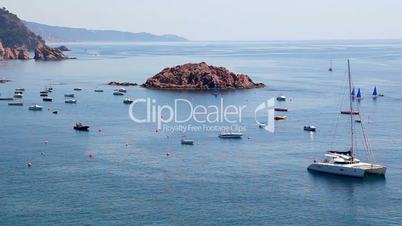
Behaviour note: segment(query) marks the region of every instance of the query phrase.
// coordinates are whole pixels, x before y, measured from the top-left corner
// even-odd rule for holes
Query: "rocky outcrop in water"
[[[147,80],[142,86],[146,88],[163,89],[178,89],[201,90],[213,89],[215,85],[221,89],[247,89],[264,87],[265,85],[261,83],[254,83],[248,75],[242,74],[236,74],[223,67],[217,67],[209,65],[203,61],[202,63],[191,63],[163,69],[162,71]]]
[[[135,86],[139,85],[137,83],[123,82],[112,81],[108,83],[108,85],[115,86]]]
[[[59,49],[61,51],[71,51],[71,49],[70,49],[66,46],[64,45],[62,45],[56,48]]]
[[[8,48],[4,48],[1,42],[0,43],[0,60],[8,60],[17,59],[26,60],[30,59],[30,56],[28,51],[24,49],[18,49]]]
[[[56,48],[52,48],[48,46],[44,45],[39,45],[35,50],[35,54],[34,58],[35,60],[48,61],[56,61],[68,59],[70,58],[66,55],[62,53],[62,51]]]

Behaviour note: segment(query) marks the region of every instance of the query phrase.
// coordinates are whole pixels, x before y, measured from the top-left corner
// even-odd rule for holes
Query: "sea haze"
[[[0,78],[11,79],[10,83],[0,84],[0,92],[3,97],[12,95],[16,87],[26,88],[23,107],[8,107],[6,102],[0,102],[0,225],[7,225],[116,225],[139,224],[170,225],[289,225],[396,225],[402,223],[402,157],[401,153],[402,141],[402,93],[402,41],[316,41],[282,42],[208,42],[146,43],[52,43],[53,47],[64,44],[73,50],[67,54],[78,59],[55,62],[13,61],[0,62]],[[242,140],[220,140],[217,132],[157,132],[155,123],[137,124],[130,120],[127,106],[122,103],[124,97],[112,96],[114,87],[104,85],[111,80],[141,83],[164,68],[184,63],[202,61],[218,66],[224,66],[234,72],[249,74],[255,82],[264,82],[267,88],[222,92],[216,99],[211,92],[161,91],[129,86],[126,98],[154,98],[160,104],[170,104],[177,98],[185,98],[198,105],[219,104],[221,97],[227,104],[248,105],[241,124],[247,127]],[[362,88],[364,98],[359,105],[376,161],[388,167],[385,179],[358,179],[312,174],[305,169],[315,159],[321,159],[330,148],[345,150],[349,143],[348,117],[339,114],[339,110],[346,108],[346,61],[349,57],[352,65],[353,86]],[[289,101],[276,104],[289,109],[287,120],[276,123],[275,133],[270,133],[256,126],[253,109],[259,104],[277,95],[286,95]],[[48,84],[53,84],[53,103],[43,103],[38,94]],[[75,92],[78,105],[64,105],[64,94],[73,92],[73,87],[82,87],[82,92]],[[91,125],[90,133],[75,132],[71,127],[78,121]],[[180,139],[184,135],[195,140],[195,146],[181,146]],[[28,111],[28,106],[37,102],[45,107],[42,112]],[[374,100],[370,97],[374,85],[385,97]],[[318,131],[314,134],[303,131],[303,125],[315,125]],[[361,141],[357,153],[360,159],[366,160]],[[105,89],[105,93],[94,93],[95,88]],[[334,72],[328,72],[331,58]],[[144,113],[145,109],[138,109],[138,113]],[[28,161],[34,165],[27,169]],[[90,152],[94,158],[87,158]]]

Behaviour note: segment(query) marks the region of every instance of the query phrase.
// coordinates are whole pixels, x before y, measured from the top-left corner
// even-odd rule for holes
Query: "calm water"
[[[73,49],[69,54],[80,59],[58,62],[12,61],[0,62],[0,78],[7,78],[13,82],[0,85],[1,96],[10,96],[17,87],[25,87],[24,107],[10,107],[3,100],[0,105],[0,225],[125,225],[129,224],[176,225],[254,225],[261,224],[284,225],[397,225],[402,223],[402,117],[402,41],[355,41],[329,42],[262,42],[212,43],[100,44],[84,43],[67,45]],[[255,81],[267,83],[267,88],[221,93],[226,104],[247,105],[242,124],[246,129],[244,138],[239,140],[220,140],[215,132],[156,132],[154,123],[136,124],[128,117],[128,106],[122,104],[123,97],[112,96],[113,88],[104,84],[112,80],[142,83],[149,77],[167,66],[202,60],[211,64],[225,66],[234,71],[251,75]],[[305,169],[313,159],[320,159],[329,148],[346,149],[349,139],[347,135],[347,117],[339,115],[346,84],[346,58],[351,58],[354,85],[362,88],[365,97],[360,104],[376,160],[389,168],[385,179],[357,179],[311,174]],[[253,109],[261,102],[279,95],[287,95],[292,100],[278,105],[290,109],[287,120],[276,124],[276,133],[270,133],[255,126]],[[197,104],[216,104],[221,100],[208,93],[158,91],[132,87],[125,96],[133,98],[154,97],[159,104],[171,104],[175,98],[186,98]],[[48,84],[54,84],[53,103],[42,103],[38,93]],[[77,105],[65,105],[63,94],[72,92],[73,87],[80,87],[84,90],[76,93]],[[89,133],[76,132],[71,128],[77,120],[92,125]],[[368,97],[374,85],[386,96],[375,101]],[[195,146],[180,146],[180,139],[183,134],[197,141]],[[28,112],[27,107],[35,102],[46,106],[43,112]],[[305,133],[302,128],[308,123],[319,127],[316,134]],[[334,72],[327,71],[332,57]],[[104,89],[105,93],[93,93],[96,87]],[[364,151],[359,149],[358,156],[365,160]],[[52,115],[52,110],[59,110],[59,115]],[[27,162],[32,162],[33,168],[27,168]],[[88,153],[93,153],[94,158],[88,159]]]

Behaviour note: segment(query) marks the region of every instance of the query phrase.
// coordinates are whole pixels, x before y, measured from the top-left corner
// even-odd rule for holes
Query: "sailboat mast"
[[[352,93],[351,95],[352,90],[351,77],[350,65],[350,61],[348,58],[348,70],[349,88],[349,93],[350,111],[350,117],[351,135],[351,150],[350,148],[352,160],[352,162],[354,158],[353,154],[354,150],[353,151],[354,143],[354,135],[353,118],[353,112],[352,97]]]

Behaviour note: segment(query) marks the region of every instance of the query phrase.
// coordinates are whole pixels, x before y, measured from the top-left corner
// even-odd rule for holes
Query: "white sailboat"
[[[386,167],[375,163],[371,153],[370,146],[368,142],[367,137],[363,130],[363,143],[366,150],[369,155],[370,163],[361,162],[360,160],[356,158],[355,151],[354,138],[355,134],[354,127],[354,119],[353,121],[354,114],[350,114],[351,145],[350,149],[347,151],[330,151],[325,155],[326,159],[319,161],[314,160],[312,164],[308,166],[308,170],[331,174],[346,176],[357,177],[361,178],[371,174],[376,175],[380,175],[384,176],[386,172]],[[349,88],[349,92],[350,112],[353,112],[352,95],[351,79],[350,66],[350,62],[348,59],[348,70]]]

